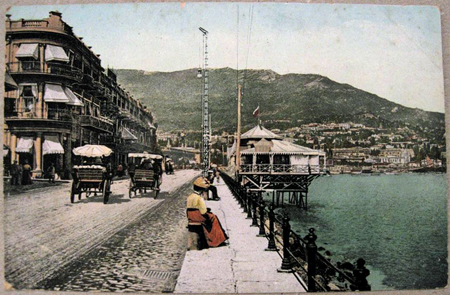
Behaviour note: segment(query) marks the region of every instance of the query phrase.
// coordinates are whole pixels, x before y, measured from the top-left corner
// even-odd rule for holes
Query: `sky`
[[[444,97],[440,11],[433,6],[392,6],[370,5],[282,3],[129,3],[120,4],[13,6],[7,13],[12,14],[12,19],[40,19],[48,17],[48,11],[55,10],[62,12],[62,17],[95,53],[100,54],[103,66],[118,69],[137,69],[147,71],[176,71],[202,66],[203,35],[197,28],[202,27],[208,30],[209,68],[229,67],[242,69],[270,69],[280,74],[294,73],[324,75],[335,81],[348,84],[405,106],[444,113]]]

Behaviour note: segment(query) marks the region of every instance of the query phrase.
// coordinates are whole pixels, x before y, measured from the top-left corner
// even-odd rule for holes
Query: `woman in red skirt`
[[[194,191],[187,199],[187,216],[190,223],[201,223],[208,247],[216,247],[222,245],[228,238],[224,230],[221,225],[219,220],[216,215],[209,211],[206,207],[206,205],[202,196],[203,192],[209,187],[209,184],[205,178],[199,177],[193,183],[194,187]]]

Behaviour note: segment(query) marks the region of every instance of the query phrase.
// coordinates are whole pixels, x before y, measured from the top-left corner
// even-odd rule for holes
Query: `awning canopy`
[[[48,82],[45,86],[44,100],[47,102],[63,103],[67,103],[71,102],[71,101],[63,89],[61,85],[55,84],[48,84]]]
[[[16,149],[16,153],[32,153],[33,142],[34,142],[33,138],[29,137],[21,137],[18,142],[17,145]]]
[[[16,54],[16,58],[20,59],[21,58],[31,58],[38,59],[39,55],[39,48],[37,43],[31,43],[29,44],[21,44]]]
[[[126,128],[124,127],[122,131],[122,138],[128,140],[136,140],[139,139]]]
[[[45,136],[45,140],[44,140],[42,148],[43,148],[43,155],[52,154],[64,154],[64,150],[61,144],[56,136]]]
[[[285,141],[277,140],[273,140],[275,141],[271,141],[271,146],[268,146],[268,150],[260,151],[256,148],[252,148],[241,151],[241,155],[260,154],[267,154],[290,155],[299,155],[297,154],[306,155],[310,155],[325,156],[325,152],[298,145]]]
[[[255,127],[241,135],[241,139],[259,139],[263,138],[268,139],[282,139],[282,137],[263,127],[259,125],[255,126]]]
[[[5,72],[5,91],[10,91],[19,89],[17,84],[8,72]]]
[[[58,46],[51,45],[47,45],[45,51],[45,61],[54,61],[69,62],[69,59],[66,53],[62,47]]]
[[[70,100],[71,101],[67,103],[68,105],[79,106],[84,106],[83,102],[68,88],[64,88],[65,93],[66,95]]]
[[[158,159],[162,160],[163,158],[163,156],[158,154],[152,154],[145,152],[141,153],[129,153],[128,156],[130,158],[141,158],[154,159]]]

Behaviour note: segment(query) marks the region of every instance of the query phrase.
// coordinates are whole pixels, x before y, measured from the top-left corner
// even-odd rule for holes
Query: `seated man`
[[[203,198],[202,197],[203,192],[209,187],[209,184],[205,178],[200,177],[195,180],[193,184],[194,188],[194,192],[187,199],[187,216],[190,223],[201,223],[208,247],[216,247],[222,245],[228,238],[218,219],[216,215],[215,215],[207,209]]]
[[[212,170],[209,170],[207,179],[206,179],[209,184],[209,188],[206,190],[208,199],[209,200],[219,201],[220,199],[217,192],[217,188],[213,185],[212,184],[214,181],[215,176]],[[209,191],[213,192],[212,193],[212,198],[209,198]]]

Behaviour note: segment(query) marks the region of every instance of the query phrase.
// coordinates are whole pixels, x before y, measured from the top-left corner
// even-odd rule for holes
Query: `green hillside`
[[[260,104],[260,117],[265,127],[284,129],[312,122],[345,122],[352,121],[374,127],[400,127],[405,126],[422,129],[438,125],[444,125],[444,114],[408,108],[346,84],[341,84],[319,75],[307,74],[294,74],[280,75],[270,70],[249,70],[245,75],[241,70],[239,74],[241,82],[244,86],[242,115],[243,131],[257,123],[251,112]],[[148,106],[154,113],[158,121],[160,129],[165,131],[178,130],[201,130],[201,95],[202,79],[197,78],[197,68],[174,72],[148,72],[136,70],[116,70],[119,83]],[[233,132],[237,123],[237,100],[236,71],[230,68],[210,69],[210,104],[212,119],[212,126],[215,131]]]

